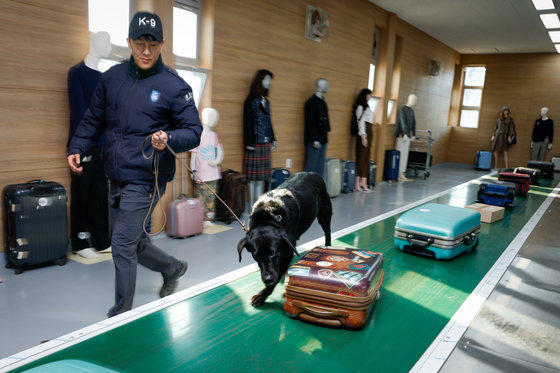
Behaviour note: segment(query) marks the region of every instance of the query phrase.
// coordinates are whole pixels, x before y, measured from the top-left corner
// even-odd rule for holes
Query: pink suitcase
[[[169,237],[183,238],[201,233],[203,231],[204,215],[204,210],[201,200],[194,198],[177,199],[170,203],[167,210],[167,223],[166,230]]]

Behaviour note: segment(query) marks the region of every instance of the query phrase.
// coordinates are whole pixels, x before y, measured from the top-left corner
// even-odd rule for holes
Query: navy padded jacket
[[[106,136],[103,148],[103,154],[106,174],[111,180],[121,183],[131,183],[152,185],[154,181],[152,160],[142,157],[142,145],[145,137],[162,129],[168,134],[168,145],[177,153],[187,151],[199,145],[202,128],[191,88],[174,70],[164,65],[160,56],[155,65],[149,70],[139,69],[132,59],[110,69],[103,74],[88,108],[73,137],[69,147],[68,154],[86,155],[106,128]],[[175,172],[175,163],[173,155],[166,149],[159,154],[159,182],[166,182],[172,180]],[[145,147],[146,155],[151,154],[153,148],[149,139]]]

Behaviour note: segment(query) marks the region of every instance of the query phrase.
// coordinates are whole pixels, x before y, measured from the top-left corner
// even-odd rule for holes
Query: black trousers
[[[83,170],[81,175],[71,174],[71,206],[70,210],[71,234],[72,251],[77,251],[89,247],[93,247],[99,250],[103,250],[111,245],[109,233],[108,212],[108,194],[107,179],[105,175],[100,148],[94,148],[91,161],[87,162],[82,162]]]

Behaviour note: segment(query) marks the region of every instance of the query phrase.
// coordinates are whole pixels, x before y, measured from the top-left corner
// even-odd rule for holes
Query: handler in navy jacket
[[[133,53],[129,61],[113,67],[103,74],[90,105],[78,127],[69,147],[68,163],[72,171],[78,174],[82,172],[81,157],[88,152],[105,128],[106,131],[103,153],[105,171],[111,181],[110,196],[110,218],[112,229],[111,246],[116,273],[115,304],[108,312],[109,317],[131,310],[135,290],[137,263],[162,274],[163,280],[160,297],[170,295],[177,287],[179,278],[186,272],[187,263],[176,259],[158,248],[142,235],[144,219],[151,213],[151,202],[155,189],[153,159],[145,159],[142,153],[143,140],[151,135],[144,152],[149,155],[153,149],[160,150],[158,182],[160,193],[164,193],[166,183],[174,178],[175,164],[173,155],[165,149],[165,141],[176,152],[184,152],[199,145],[202,128],[190,86],[171,69],[163,64],[160,54],[164,43],[161,20],[155,13],[139,12],[133,16],[129,27],[128,44]]]

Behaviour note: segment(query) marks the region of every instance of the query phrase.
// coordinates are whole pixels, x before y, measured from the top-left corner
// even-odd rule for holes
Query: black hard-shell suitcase
[[[227,170],[222,173],[222,177],[219,183],[219,188],[218,195],[238,217],[242,214],[245,208],[245,200],[247,179],[245,175],[233,170]],[[218,200],[216,210],[216,219],[225,221],[229,225],[234,218],[231,212],[223,203]]]
[[[24,267],[55,262],[60,265],[64,265],[69,248],[67,213],[67,195],[63,186],[55,182],[49,182],[41,180],[35,180],[27,183],[8,185],[4,188],[4,233],[6,268],[15,268],[16,275],[22,273]]]
[[[527,167],[540,170],[541,172],[542,177],[546,179],[553,179],[554,167],[554,163],[550,162],[542,161],[532,160],[528,162]]]
[[[368,186],[375,187],[377,170],[377,166],[375,161],[369,161],[368,180],[367,179],[368,185]]]
[[[530,184],[534,185],[538,185],[539,181],[539,179],[542,175],[540,170],[535,168],[521,167],[516,167],[513,172],[516,173],[526,174],[530,176]]]

